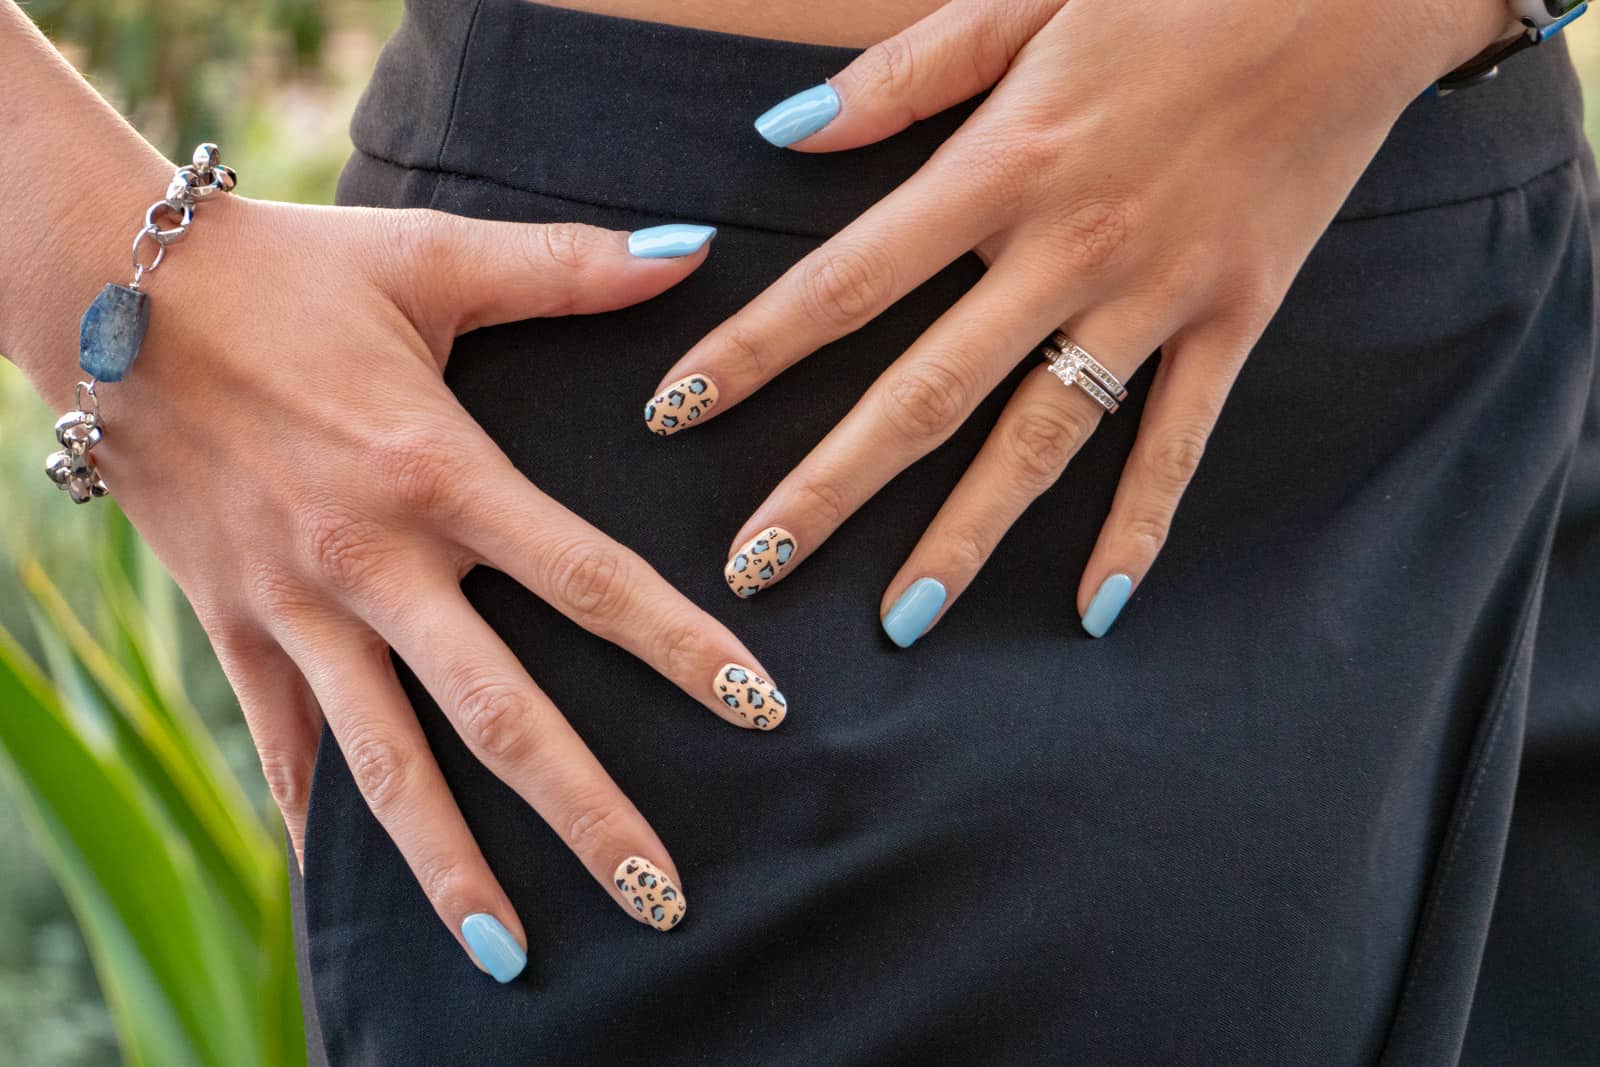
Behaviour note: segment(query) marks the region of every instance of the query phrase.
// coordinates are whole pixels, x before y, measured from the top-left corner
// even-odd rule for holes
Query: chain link
[[[220,154],[216,144],[204,143],[195,148],[192,163],[176,168],[163,199],[152,203],[146,212],[143,227],[136,233],[132,246],[132,262],[134,273],[130,288],[138,290],[145,275],[156,270],[163,262],[167,247],[183,239],[193,222],[195,205],[208,197],[232,191],[237,181],[236,172],[220,163]],[[141,256],[141,248],[147,243],[153,244],[156,250],[147,263]],[[162,226],[156,219],[168,215],[172,225]]]

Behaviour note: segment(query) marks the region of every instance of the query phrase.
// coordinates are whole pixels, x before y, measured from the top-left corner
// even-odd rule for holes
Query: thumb
[[[531,318],[603,312],[634,304],[657,295],[683,279],[705,260],[715,227],[678,222],[627,232],[567,222],[540,224],[480,220],[433,212],[442,239],[426,241],[429,251],[412,276],[418,280],[413,302],[440,305],[429,308],[458,335],[485,326]]]
[[[1062,0],[951,0],[897,35],[868,48],[834,78],[776,104],[755,121],[756,130],[773,145],[809,152],[837,151],[876,142],[991,87],[1003,75],[1016,53],[1062,7]]]

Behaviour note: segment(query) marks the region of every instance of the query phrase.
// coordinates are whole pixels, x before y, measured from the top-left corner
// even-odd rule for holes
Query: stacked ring
[[[1066,385],[1080,388],[1110,413],[1116,412],[1129,393],[1121,381],[1093,356],[1062,332],[1057,330],[1041,348],[1041,352],[1050,362],[1049,371]]]

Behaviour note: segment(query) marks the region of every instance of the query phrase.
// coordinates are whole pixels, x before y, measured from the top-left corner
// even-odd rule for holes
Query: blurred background
[[[74,508],[41,475],[41,429],[55,421],[9,362],[0,365],[0,1065],[285,1064],[302,1062],[279,828],[236,704],[187,605],[112,505]],[[184,160],[199,140],[219,141],[253,197],[331,203],[337,174],[349,150],[346,123],[383,40],[401,18],[401,0],[231,0],[224,16],[203,0],[32,0],[24,6],[77,67],[169,157]],[[1578,21],[1566,36],[1585,80],[1590,138],[1600,134],[1600,15]]]

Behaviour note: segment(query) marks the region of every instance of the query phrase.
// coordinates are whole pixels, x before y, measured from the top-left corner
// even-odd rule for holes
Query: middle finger
[[[752,596],[793,570],[793,563],[818,548],[843,522],[898,473],[945,441],[1028,351],[1071,313],[1073,303],[1088,298],[1084,292],[1064,292],[1059,277],[1022,257],[1003,257],[952,307],[938,319],[879,378],[849,413],[770,494],[738,534],[724,572],[730,586],[739,596]],[[760,550],[785,539],[793,544],[787,560]]]

